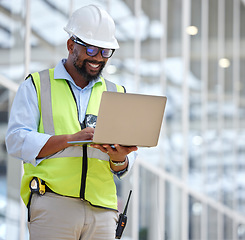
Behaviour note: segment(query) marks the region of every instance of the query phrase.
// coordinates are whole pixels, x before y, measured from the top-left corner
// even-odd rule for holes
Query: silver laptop
[[[126,146],[153,147],[157,145],[161,128],[164,113],[167,99],[165,96],[156,96],[139,94],[123,93],[105,91],[102,95],[94,136],[92,141],[72,141],[67,143],[72,144],[80,145],[87,144],[118,144]]]

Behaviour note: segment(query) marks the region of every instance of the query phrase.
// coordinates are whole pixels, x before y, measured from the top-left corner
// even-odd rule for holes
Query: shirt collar
[[[54,69],[54,79],[63,79],[67,80],[72,83],[72,84],[78,88],[81,88],[77,86],[72,78],[64,66],[64,65],[67,60],[68,59],[62,59],[56,66]],[[100,77],[96,79],[89,82],[89,84],[84,88],[91,88],[97,83],[102,82],[101,78]]]

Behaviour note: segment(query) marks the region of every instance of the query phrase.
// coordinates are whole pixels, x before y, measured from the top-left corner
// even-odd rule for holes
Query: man
[[[32,74],[22,83],[17,93],[12,106],[6,138],[6,143],[9,154],[24,161],[24,173],[21,185],[21,196],[28,209],[30,239],[58,239],[85,240],[90,239],[95,240],[100,239],[111,240],[115,238],[115,232],[117,217],[117,206],[116,189],[112,175],[116,175],[120,178],[129,171],[135,158],[136,147],[124,147],[117,144],[113,145],[71,146],[66,142],[80,140],[92,140],[96,121],[102,91],[110,90],[112,84],[116,90],[122,93],[125,89],[102,78],[101,72],[108,60],[119,46],[114,35],[115,25],[108,13],[94,5],[89,5],[74,12],[65,28],[69,35],[67,43],[68,57],[59,62],[55,68]]]

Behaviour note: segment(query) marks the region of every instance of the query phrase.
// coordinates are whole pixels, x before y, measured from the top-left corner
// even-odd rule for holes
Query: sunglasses
[[[74,42],[83,46],[86,47],[86,53],[87,55],[92,57],[96,56],[100,51],[102,56],[104,58],[110,58],[113,54],[115,50],[116,49],[111,49],[101,48],[94,46],[85,44],[83,41],[76,37],[73,37],[72,39]]]

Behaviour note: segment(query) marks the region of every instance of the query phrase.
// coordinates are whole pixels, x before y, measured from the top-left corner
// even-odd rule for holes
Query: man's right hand
[[[96,129],[89,127],[86,128],[74,134],[70,135],[69,135],[68,139],[70,139],[67,141],[77,141],[92,140],[94,135],[94,130]]]
[[[72,141],[77,141],[92,140],[93,138],[94,132],[94,128],[92,128],[88,127],[74,134],[60,135],[55,135],[50,137],[49,139],[40,151],[37,157],[38,158],[43,158],[58,152],[70,146],[67,142]]]

